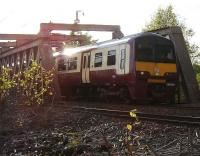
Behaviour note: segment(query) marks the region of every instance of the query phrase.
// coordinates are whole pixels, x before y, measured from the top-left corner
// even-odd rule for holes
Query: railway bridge
[[[51,31],[57,30],[74,32],[83,31],[97,31],[112,32],[112,38],[122,38],[123,34],[120,29],[120,26],[116,25],[106,25],[84,24],[80,24],[76,23],[74,24],[52,23],[40,23],[40,30],[38,34],[0,34],[0,68],[7,67],[12,68],[16,72],[23,70],[30,65],[31,60],[37,60],[46,70],[51,69],[55,66],[53,55],[53,49],[63,49],[63,43],[67,43],[73,41],[78,41],[82,44],[86,36],[82,35],[74,35],[56,34]],[[178,62],[178,65],[180,73],[180,83],[182,87],[187,98],[187,101],[191,103],[199,103],[199,93],[198,86],[192,66],[185,44],[185,43],[181,29],[178,27],[170,27],[166,28],[152,31],[154,32],[167,37],[173,41],[175,46],[175,50]],[[55,79],[55,88],[57,95],[56,97],[59,98],[59,89],[57,79]]]
[[[124,37],[120,29],[120,26],[116,25],[109,25],[79,24],[75,23],[75,24],[51,23],[40,23],[40,30],[38,34],[0,34],[0,68],[7,67],[12,68],[15,73],[25,69],[30,65],[31,60],[35,60],[41,64],[46,70],[54,68],[55,62],[53,56],[53,49],[62,50],[64,43],[68,43],[72,41],[78,41],[81,45],[84,41],[85,37],[84,35],[67,35],[62,33],[56,34],[51,31],[69,31],[73,32],[82,31],[97,31],[112,32],[112,38],[119,38]],[[58,84],[56,78],[54,84],[57,95],[56,97],[59,98],[59,89]]]

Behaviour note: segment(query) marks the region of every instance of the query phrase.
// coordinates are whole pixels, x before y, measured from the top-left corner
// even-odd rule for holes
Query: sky
[[[116,25],[120,25],[122,32],[126,35],[134,34],[141,32],[145,25],[150,21],[154,14],[156,10],[160,7],[164,8],[170,4],[174,7],[174,11],[178,16],[186,25],[188,28],[192,28],[196,35],[190,40],[200,46],[200,0],[192,0],[188,1],[184,0],[120,0],[70,0],[0,0],[1,4],[0,15],[0,33],[29,33],[34,34],[39,32],[40,23],[46,23],[50,22],[57,23],[73,23],[75,18],[75,14],[76,10],[81,10],[84,12],[84,16],[80,14],[80,24],[101,24]],[[103,36],[101,32],[97,34],[93,34],[95,39],[105,40],[110,38],[112,34],[107,33]]]

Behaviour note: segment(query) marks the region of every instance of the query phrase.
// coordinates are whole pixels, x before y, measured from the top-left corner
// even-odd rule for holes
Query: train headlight
[[[177,84],[174,83],[167,83],[166,86],[173,87]]]
[[[177,73],[170,73],[168,72],[164,74],[165,78],[168,79],[177,79],[178,75]]]
[[[157,72],[154,74],[157,76],[161,75]]]
[[[150,76],[149,72],[145,71],[137,71],[136,73],[136,77],[139,79],[148,79]]]

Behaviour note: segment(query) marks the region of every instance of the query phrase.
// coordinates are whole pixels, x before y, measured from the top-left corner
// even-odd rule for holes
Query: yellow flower
[[[127,128],[130,132],[132,129],[132,125],[131,124],[127,124]]]
[[[130,111],[130,116],[136,118],[137,117],[136,112],[138,110],[135,109]]]

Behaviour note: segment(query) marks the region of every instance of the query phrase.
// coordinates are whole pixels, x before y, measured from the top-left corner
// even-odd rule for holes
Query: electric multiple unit
[[[121,39],[111,40],[91,45],[74,48],[66,48],[56,57],[56,61],[58,73],[58,77],[62,95],[68,97],[75,95],[88,96],[115,96],[123,98],[129,97],[134,100],[146,99],[147,100],[158,100],[165,101],[169,100],[174,101],[178,78],[176,60],[173,43],[168,39],[153,33],[140,33],[140,34],[128,36]]]

